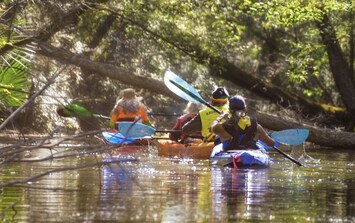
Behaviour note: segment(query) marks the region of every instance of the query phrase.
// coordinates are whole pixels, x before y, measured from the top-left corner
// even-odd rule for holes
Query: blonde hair
[[[197,104],[190,102],[189,102],[183,112],[187,114],[197,114],[202,107],[201,104]]]
[[[119,108],[121,105],[124,109],[123,110],[124,113],[137,113],[140,107],[142,98],[141,97],[137,97],[136,94],[135,90],[131,88],[127,88],[120,91],[119,95],[117,98],[117,99],[116,103],[112,112],[119,112]]]

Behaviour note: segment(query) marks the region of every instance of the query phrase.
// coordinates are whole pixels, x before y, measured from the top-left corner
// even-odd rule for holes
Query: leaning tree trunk
[[[348,130],[352,130],[354,126],[355,122],[355,82],[354,75],[351,71],[349,64],[348,64],[342,51],[334,29],[329,20],[328,16],[325,13],[321,21],[317,23],[324,46],[325,45],[328,55],[330,66],[336,86],[341,96],[342,100],[344,104],[351,116],[350,126],[348,126]]]
[[[187,54],[192,57],[198,62],[202,64],[208,63],[212,71],[210,73],[218,77],[232,82],[237,85],[273,102],[275,102],[285,107],[289,107],[291,105],[295,105],[301,107],[302,112],[307,115],[319,115],[319,113],[329,114],[331,116],[343,121],[346,120],[348,115],[340,108],[312,101],[298,95],[292,93],[279,86],[277,86],[272,83],[263,80],[241,69],[234,64],[230,62],[225,58],[221,56],[214,56],[197,44],[193,44],[197,41],[191,41],[192,36],[186,36],[186,34],[178,33],[171,34],[172,30],[168,28],[165,30],[169,30],[169,33],[161,34],[154,33],[154,36],[172,45],[177,49]],[[179,38],[174,37],[179,35]]]

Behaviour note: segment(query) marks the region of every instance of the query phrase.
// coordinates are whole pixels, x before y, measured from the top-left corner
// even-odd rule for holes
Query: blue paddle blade
[[[141,123],[127,122],[119,122],[118,126],[119,132],[123,135],[128,138],[140,138],[154,134],[156,131],[156,129],[152,127],[145,125]]]
[[[164,82],[165,84],[169,89],[180,97],[184,99],[193,103],[199,103],[197,104],[203,103],[201,104],[207,103],[200,95],[195,88],[194,88],[184,80],[171,71],[166,71],[164,75]]]
[[[304,143],[308,137],[309,133],[309,130],[307,129],[286,129],[288,130],[284,130],[271,133],[271,135],[270,135],[273,139],[278,141],[281,143],[289,145],[299,145]]]
[[[119,132],[110,132],[104,131],[102,134],[106,141],[107,141],[112,144],[128,144],[133,142],[137,140],[139,138],[127,138]]]
[[[271,147],[266,145],[263,141],[259,140],[256,142],[257,147],[260,148],[264,148],[266,150],[270,150],[273,148]]]

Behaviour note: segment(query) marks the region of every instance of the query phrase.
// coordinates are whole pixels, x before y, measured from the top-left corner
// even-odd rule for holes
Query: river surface
[[[272,162],[268,169],[239,169],[212,167],[207,160],[196,160],[159,157],[154,147],[140,155],[119,157],[123,159],[134,158],[134,160],[103,165],[95,165],[78,169],[70,169],[70,167],[80,167],[118,157],[107,157],[103,160],[100,154],[70,157],[38,162],[14,163],[0,169],[0,182],[2,183],[34,177],[52,170],[57,170],[28,182],[0,188],[0,222],[153,222],[355,222],[355,152],[350,150],[320,149],[311,149],[308,154],[321,162],[307,161],[304,167],[299,167],[276,153],[271,152]]]

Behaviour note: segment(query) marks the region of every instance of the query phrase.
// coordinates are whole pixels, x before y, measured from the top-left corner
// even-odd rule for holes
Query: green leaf
[[[6,58],[3,62],[0,68],[0,98],[1,104],[4,104],[6,106],[19,106],[24,103],[27,98],[28,93],[29,89],[29,83],[27,74],[29,69],[29,64],[28,60],[18,54],[16,57]]]

